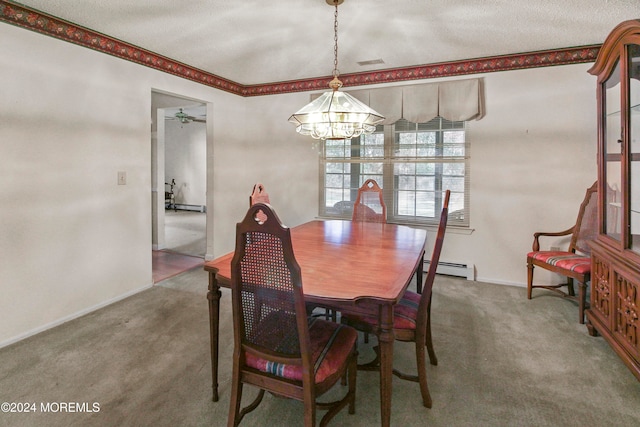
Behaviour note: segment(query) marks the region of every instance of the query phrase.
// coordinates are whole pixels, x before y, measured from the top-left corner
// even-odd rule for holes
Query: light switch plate
[[[119,171],[118,174],[118,185],[126,185],[126,172],[124,171]]]

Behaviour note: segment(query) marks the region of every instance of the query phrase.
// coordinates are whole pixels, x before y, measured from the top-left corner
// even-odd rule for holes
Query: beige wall
[[[317,150],[311,140],[296,134],[286,118],[309,100],[308,92],[245,99],[125,61],[15,27],[0,24],[0,153],[0,287],[2,294],[0,301],[0,347],[9,343],[151,286],[151,172],[151,90],[158,90],[208,102],[207,197],[207,259],[220,255],[233,248],[234,226],[246,211],[249,190],[256,181],[263,181],[282,220],[292,227],[317,215],[318,185]],[[526,281],[525,254],[530,248],[532,231],[564,229],[573,223],[583,193],[596,177],[595,79],[586,73],[588,64],[485,74],[487,117],[469,124],[468,137],[471,142],[471,234],[448,233],[442,259],[475,263],[479,279],[521,285]],[[117,171],[127,171],[127,185],[117,185]]]

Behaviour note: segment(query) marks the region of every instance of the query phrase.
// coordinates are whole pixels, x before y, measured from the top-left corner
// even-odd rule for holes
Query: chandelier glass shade
[[[384,117],[351,95],[339,90],[342,86],[342,82],[338,79],[337,56],[338,46],[337,42],[338,6],[344,0],[326,0],[328,4],[335,5],[334,35],[334,66],[333,79],[329,84],[331,90],[326,92],[291,116],[288,121],[296,126],[296,131],[301,134],[310,136],[315,139],[349,139],[374,132],[377,124],[383,121]]]
[[[304,135],[308,135],[315,139],[351,139],[375,131],[377,124],[384,120],[384,117],[351,95],[337,89],[326,92],[291,116],[288,121],[296,125],[296,131]]]

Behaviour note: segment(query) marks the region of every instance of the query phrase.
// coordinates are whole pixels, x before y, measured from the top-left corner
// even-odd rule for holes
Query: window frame
[[[374,133],[349,140],[322,141],[319,158],[319,216],[324,218],[351,219],[351,214],[349,210],[340,211],[326,205],[327,193],[334,189],[334,201],[342,192],[342,201],[355,201],[359,186],[368,178],[374,178],[382,188],[384,201],[387,206],[387,222],[406,225],[437,226],[444,196],[443,178],[449,177],[455,181],[462,182],[463,190],[452,188],[452,197],[449,208],[449,227],[469,228],[469,199],[470,183],[469,166],[470,160],[466,121],[451,121],[437,117],[428,122],[417,124],[403,120],[387,125],[379,125]],[[417,194],[422,193],[433,193],[433,216],[399,214],[399,193],[406,190],[400,189],[398,183],[401,175],[396,175],[394,169],[398,164],[434,164],[434,174],[409,174],[403,175],[417,181],[419,177],[425,178],[430,177],[433,181],[433,189],[417,189],[418,184],[414,184],[414,188],[406,191],[414,194],[415,214],[418,209]],[[424,149],[430,146],[416,142],[415,155],[411,156],[398,154],[397,134],[406,132],[418,134],[418,132],[433,132],[435,136],[434,155],[422,156],[418,154],[420,148]],[[445,155],[447,145],[444,141],[446,131],[462,131],[462,141],[448,146],[462,148],[462,155]],[[381,156],[360,157],[361,148],[378,146],[381,135],[383,140],[382,149],[372,149]],[[442,174],[445,164],[462,164],[463,175]],[[330,175],[335,182],[342,181],[341,186],[327,187]],[[365,170],[367,165],[377,165],[376,173]],[[327,157],[327,153],[333,151],[338,154],[342,151],[343,157],[333,156]],[[366,144],[370,138],[378,139],[378,144]],[[327,169],[331,164],[336,168],[334,172]],[[407,125],[414,126],[415,130],[406,129]],[[434,121],[438,121],[438,126],[434,129]],[[341,170],[337,170],[337,165],[342,165]],[[349,180],[348,189],[345,181]]]

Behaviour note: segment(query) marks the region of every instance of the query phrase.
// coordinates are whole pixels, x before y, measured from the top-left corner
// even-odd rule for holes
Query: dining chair
[[[587,242],[595,239],[598,231],[597,204],[597,181],[585,192],[585,197],[580,206],[575,224],[567,230],[556,232],[535,232],[533,238],[532,251],[527,254],[527,298],[532,299],[532,288],[542,288],[553,291],[564,297],[578,301],[579,322],[584,324],[584,313],[586,305],[586,291],[587,283],[590,279],[591,267],[591,250]],[[533,279],[534,267],[539,267],[566,277],[568,282],[555,285],[533,285]],[[570,243],[566,249],[540,250],[540,240],[542,236],[551,237],[571,236]],[[573,283],[574,279],[579,283],[578,295],[576,299]],[[561,288],[566,287],[566,292]]]
[[[232,387],[228,426],[237,426],[245,415],[258,407],[266,391],[272,394],[302,401],[304,405],[304,426],[315,426],[316,408],[329,410],[319,422],[322,427],[346,405],[350,414],[355,413],[355,403],[357,360],[357,331],[348,326],[315,318],[307,318],[300,268],[295,258],[291,242],[290,229],[282,225],[274,210],[268,204],[256,203],[247,212],[246,216],[236,227],[236,244],[234,256],[231,262],[231,279],[234,343]],[[348,390],[340,400],[324,403],[316,402],[316,398],[329,390],[341,379],[348,381]],[[241,407],[244,384],[256,386],[261,390],[251,404]]]
[[[366,179],[357,192],[356,200],[353,205],[352,210],[352,221],[386,223],[386,206],[383,199],[383,191],[374,179]],[[336,318],[336,314],[329,311],[327,315],[334,319]],[[369,334],[365,332],[365,343],[369,342]]]
[[[358,190],[356,200],[353,207],[352,221],[356,221],[375,222],[386,223],[386,206],[383,199],[383,193],[377,182],[373,179],[367,179]]]
[[[427,408],[432,408],[432,401],[429,391],[427,382],[425,358],[425,346],[427,349],[431,365],[437,365],[437,359],[433,346],[431,330],[431,305],[432,289],[443,244],[448,216],[448,208],[450,196],[450,190],[446,190],[435,242],[430,261],[429,267],[421,294],[406,290],[401,299],[394,307],[394,324],[393,328],[395,339],[399,341],[415,343],[417,367],[417,375],[408,375],[394,368],[393,373],[400,378],[419,383],[423,404]],[[354,315],[343,313],[341,320],[343,323],[354,327],[362,332],[376,334],[378,330],[378,317]],[[363,370],[379,370],[379,347],[375,347],[377,357],[371,362],[357,366]]]

